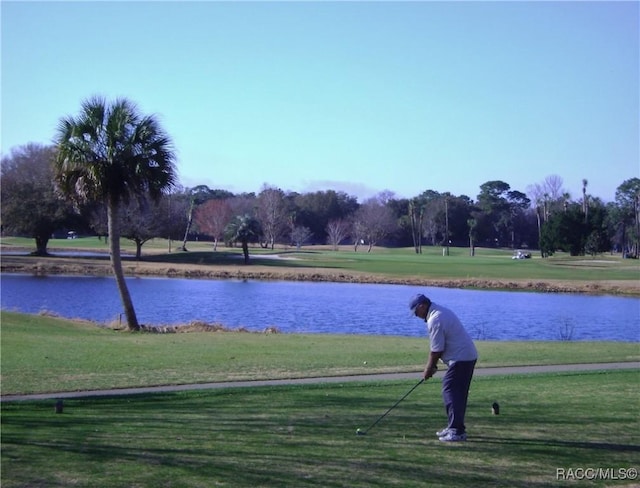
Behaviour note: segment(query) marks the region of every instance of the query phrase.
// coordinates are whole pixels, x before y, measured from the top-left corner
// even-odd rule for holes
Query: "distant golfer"
[[[448,367],[442,382],[442,393],[444,404],[448,418],[448,427],[436,433],[440,441],[447,442],[465,441],[467,437],[464,423],[470,385],[478,355],[473,341],[458,318],[451,310],[431,302],[431,300],[422,294],[417,294],[410,302],[410,308],[416,316],[422,318],[426,322],[430,340],[430,355],[424,371],[424,380],[431,378],[437,369],[437,360],[442,360]]]

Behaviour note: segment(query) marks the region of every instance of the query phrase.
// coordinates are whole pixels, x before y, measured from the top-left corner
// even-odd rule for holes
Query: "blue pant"
[[[442,394],[445,408],[448,418],[448,429],[454,429],[457,434],[465,433],[466,428],[464,422],[470,385],[475,367],[476,360],[471,361],[458,361],[453,363],[449,366],[443,379],[442,388]]]

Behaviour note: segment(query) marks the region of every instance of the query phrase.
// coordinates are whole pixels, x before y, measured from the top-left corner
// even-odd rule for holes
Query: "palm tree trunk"
[[[111,263],[127,321],[127,329],[133,331],[140,329],[131,297],[127,287],[122,266],[120,251],[120,231],[118,207],[117,202],[109,201],[107,208],[109,243]]]
[[[244,263],[247,264],[249,263],[249,256],[248,241],[246,240],[242,240],[242,247],[244,259]]]

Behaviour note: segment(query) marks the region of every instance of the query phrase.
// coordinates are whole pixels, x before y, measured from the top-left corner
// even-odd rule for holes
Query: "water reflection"
[[[394,285],[335,283],[269,282],[246,280],[205,280],[150,278],[129,278],[128,282],[140,323],[157,325],[181,324],[196,320],[221,323],[232,328],[245,327],[251,330],[262,330],[272,325],[284,332],[365,334],[413,336],[426,336],[424,324],[410,314],[406,304],[414,293],[421,292],[456,311],[475,338],[491,340],[558,340],[566,337],[575,340],[591,340],[640,341],[640,298],[467,290]],[[110,277],[90,277],[2,275],[1,308],[36,313],[45,309],[70,318],[82,318],[102,322],[117,320],[122,310],[114,279]]]

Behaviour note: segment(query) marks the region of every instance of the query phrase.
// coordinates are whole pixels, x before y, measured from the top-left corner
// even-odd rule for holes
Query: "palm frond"
[[[80,114],[76,117],[67,117],[60,120],[57,133],[58,157],[56,161],[57,177],[63,190],[69,194],[73,192],[76,198],[99,200],[110,199],[126,203],[133,197],[143,194],[156,198],[176,185],[175,153],[171,139],[162,129],[154,116],[142,116],[134,103],[126,99],[118,99],[110,104],[102,97],[95,96],[83,102]]]

